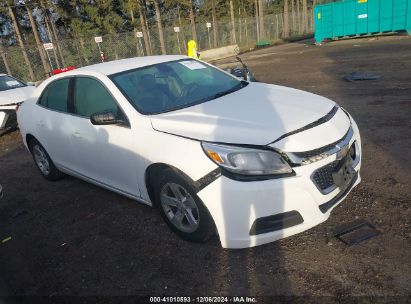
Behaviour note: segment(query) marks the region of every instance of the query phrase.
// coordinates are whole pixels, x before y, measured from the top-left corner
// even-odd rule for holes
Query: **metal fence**
[[[276,40],[284,37],[284,14],[264,15],[264,32],[263,37],[259,37],[256,17],[236,18],[235,23],[235,33],[233,32],[230,18],[224,19],[218,21],[218,36],[217,47],[237,43],[241,49],[253,48],[258,40]],[[69,38],[60,36],[57,44],[54,40],[54,50],[47,50],[47,70],[51,71],[53,69],[72,65],[78,67],[101,62],[98,46],[93,37]],[[30,79],[29,67],[24,60],[21,48],[17,46],[3,47],[2,57],[4,56],[8,64],[8,71],[5,65],[4,58],[0,58],[0,71],[5,73],[9,72],[16,77],[28,81],[37,81],[47,78],[50,74],[45,72],[38,49],[36,45],[26,45],[25,50],[28,55],[31,68],[34,74],[34,79]],[[106,61],[147,55],[146,48],[143,38],[138,38],[134,31],[102,35],[103,41],[100,45]],[[186,45],[188,40],[192,39],[190,24],[181,25],[178,35],[174,30],[173,26],[163,27],[165,44],[167,54],[186,54]],[[289,37],[298,37],[313,31],[312,13],[310,9],[306,17],[297,12],[289,12]],[[206,23],[196,23],[197,44],[200,51],[215,47],[213,29],[207,29]],[[149,40],[149,46],[152,55],[162,54],[157,25],[152,23],[148,28]],[[308,24],[305,30],[303,22]]]

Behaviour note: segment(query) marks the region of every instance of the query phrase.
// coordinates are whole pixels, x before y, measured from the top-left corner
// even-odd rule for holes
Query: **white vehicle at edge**
[[[31,99],[23,104],[18,111],[18,120],[23,138],[43,176],[51,180],[59,179],[65,173],[88,181],[147,204],[156,206],[171,229],[186,240],[205,241],[217,232],[223,248],[242,248],[263,244],[304,231],[326,220],[332,211],[360,181],[361,149],[360,135],[356,124],[349,114],[329,99],[303,91],[274,85],[242,81],[229,74],[206,63],[182,56],[153,56],[115,61],[85,67],[52,77],[39,86]]]
[[[26,100],[31,94],[35,89],[32,85],[25,83],[11,76],[4,74],[0,74],[0,132],[6,129],[12,128],[16,126],[15,112],[17,104]]]

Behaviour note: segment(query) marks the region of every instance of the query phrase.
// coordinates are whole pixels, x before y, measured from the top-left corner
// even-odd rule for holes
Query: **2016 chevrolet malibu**
[[[360,181],[361,147],[359,129],[350,114],[329,99],[303,91],[275,85],[242,81],[211,65],[182,56],[154,56],[115,61],[89,66],[51,77],[39,86],[31,99],[23,103],[18,110],[18,119],[23,139],[42,175],[49,180],[56,180],[67,174],[83,179],[157,208],[170,228],[184,239],[197,242],[206,241],[217,232],[224,248],[242,248],[263,244],[304,231],[326,220],[333,208],[339,204]]]

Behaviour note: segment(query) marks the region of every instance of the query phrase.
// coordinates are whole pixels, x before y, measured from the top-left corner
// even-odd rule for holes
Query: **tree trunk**
[[[259,11],[259,25],[260,35],[260,39],[262,39],[266,38],[266,36],[264,26],[264,2],[263,0],[259,0],[259,5],[258,3]]]
[[[239,14],[238,13],[239,23],[239,41],[241,44],[242,40],[242,22],[241,13],[241,9],[239,6],[238,10]]]
[[[58,67],[60,67],[60,65],[59,60],[56,53],[56,46],[53,42],[53,39],[50,27],[47,21],[47,17],[46,20],[46,28],[50,42],[53,43],[53,51],[55,60]],[[51,66],[51,69],[53,69],[53,66]]]
[[[219,43],[218,44],[219,38],[219,34],[217,18],[215,3],[215,0],[211,0],[212,12],[213,31],[214,47],[217,47]]]
[[[50,22],[51,28],[58,53],[59,53],[60,59],[63,66],[64,68],[66,65],[65,60],[62,52],[62,48],[59,39],[58,40],[57,30],[53,21],[53,20],[50,19],[52,18],[48,18],[48,19]]]
[[[315,25],[314,19],[314,15],[313,17],[314,12],[314,8],[316,4],[316,0],[313,0],[311,15],[311,21],[312,19],[311,27],[311,31],[314,32],[315,28],[314,23]]]
[[[49,22],[51,26],[51,28],[58,53],[59,53],[60,59],[63,67],[66,66],[65,60],[62,52],[62,48],[60,42],[58,38],[57,31],[55,24],[52,19],[48,17],[48,11],[44,1],[40,1],[40,4],[44,12],[45,19],[46,25],[48,21]],[[54,10],[57,10],[54,4],[52,4]]]
[[[295,6],[295,0],[291,0],[291,9],[292,27],[291,32],[294,33],[296,32],[296,23]]]
[[[257,41],[261,40],[260,39],[259,23],[258,12],[258,3],[257,1],[259,0],[255,0],[254,7],[255,5],[255,11],[256,25]]]
[[[244,7],[243,8],[244,13],[245,17],[244,19],[245,35],[246,42],[248,45],[248,31],[247,18],[247,14]]]
[[[108,37],[109,41],[109,45],[111,45],[114,50],[114,56],[115,60],[119,60],[119,57],[117,49],[117,44],[114,42],[113,37],[115,34],[115,32],[111,32],[111,34],[109,31],[108,35],[109,33]],[[115,40],[117,40],[116,37],[115,38],[114,36]]]
[[[135,25],[135,20],[133,11],[131,8],[130,13],[130,15],[133,26],[133,30],[134,36],[136,40],[136,56],[144,56],[144,54],[141,54],[141,52],[139,46],[139,38],[137,36],[137,29]]]
[[[11,75],[12,74],[9,66],[8,63],[6,56],[4,52],[4,49],[2,45],[0,43],[0,53],[5,67],[8,75]]]
[[[35,81],[35,78],[31,64],[29,60],[21,34],[18,25],[13,9],[9,6],[8,7],[8,11],[10,16],[12,20],[13,26],[14,27],[17,38],[18,41],[23,54],[24,59],[26,63],[29,73],[31,81]]]
[[[158,0],[153,0],[155,8],[156,18],[159,33],[159,37],[162,54],[165,55],[166,53],[165,41],[164,40],[163,28],[161,20],[161,15],[160,8],[158,2]]]
[[[32,30],[40,56],[42,64],[44,69],[45,75],[47,77],[49,72],[50,72],[49,66],[46,59],[46,55],[42,44],[39,37],[37,30],[37,26],[32,14],[31,10],[29,6],[26,7],[27,10],[30,23]]]
[[[85,52],[83,51],[85,51],[84,40],[85,39],[81,38],[79,40],[82,51],[82,54],[85,61],[88,66],[90,63],[88,58]]]
[[[302,23],[300,7],[300,0],[296,0],[297,2],[297,12],[298,28],[298,32],[301,36],[302,32]]]
[[[283,38],[288,38],[289,36],[289,19],[288,4],[288,0],[284,0],[284,11],[283,28]]]
[[[192,37],[192,39],[196,41],[197,45],[198,45],[196,30],[195,23],[195,17],[193,8],[193,4],[191,0],[190,0],[189,7],[189,13],[191,25]]]
[[[306,33],[308,32],[308,17],[307,4],[307,0],[302,0],[303,6],[303,32]]]
[[[149,44],[151,53],[153,53],[153,48],[151,38],[149,25],[147,19],[146,15],[144,12],[145,18],[145,22],[147,31],[148,39]]]
[[[232,43],[236,44],[237,43],[236,38],[235,21],[234,14],[233,1],[231,0],[229,2],[230,9],[231,23],[231,29],[232,27],[231,33]]]
[[[74,44],[76,49],[80,64],[80,66],[83,66],[83,63],[82,54],[80,50],[79,41],[75,41],[75,43]]]
[[[144,43],[147,55],[151,55],[151,51],[148,34],[147,32],[145,16],[143,12],[143,9],[140,1],[138,1],[138,8],[139,12],[140,20],[141,25],[143,34]]]
[[[184,33],[182,24],[181,20],[180,11],[180,6],[179,4],[177,8],[178,12],[178,17],[180,29],[181,34],[182,32],[183,39],[183,43],[186,55],[187,53],[187,45],[186,38]]]

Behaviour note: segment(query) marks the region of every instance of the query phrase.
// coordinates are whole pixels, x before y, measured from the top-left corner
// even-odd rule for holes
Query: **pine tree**
[[[17,20],[16,16],[12,7],[13,3],[13,1],[8,0],[7,7],[9,15],[12,21],[13,26],[16,37],[19,44],[28,70],[31,81],[35,81],[35,78],[31,63],[29,59],[26,51],[25,46],[20,30]]]

